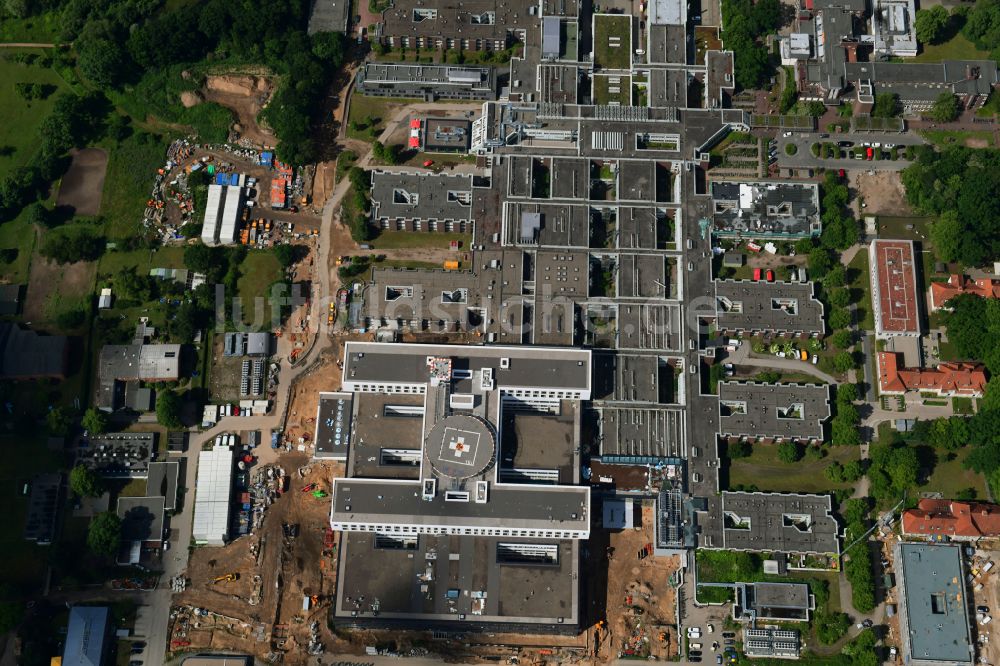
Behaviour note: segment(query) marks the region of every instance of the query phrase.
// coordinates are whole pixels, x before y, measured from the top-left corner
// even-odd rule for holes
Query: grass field
[[[938,147],[945,147],[953,145],[965,145],[971,147],[991,147],[995,145],[993,132],[986,130],[920,130],[919,134]]]
[[[471,234],[453,233],[424,232],[390,231],[384,231],[369,244],[376,249],[436,248],[441,249],[448,249],[451,241],[456,240],[461,243],[460,249],[467,250],[471,239]]]
[[[355,92],[351,94],[347,133],[347,137],[364,141],[373,141],[381,133],[394,110],[403,105],[423,101],[411,98],[386,98],[362,95]],[[351,130],[352,123],[356,123],[365,129]],[[370,129],[368,126],[368,120],[373,120],[374,124]]]
[[[977,498],[986,499],[986,480],[984,475],[963,468],[962,463],[966,455],[965,451],[960,451],[954,460],[947,461],[942,458],[936,464],[923,489],[942,493],[944,498],[954,498],[958,492],[971,487],[976,490]]]
[[[917,57],[904,59],[906,62],[935,63],[947,60],[968,60],[987,59],[991,57],[989,52],[978,50],[959,30],[951,39],[941,44],[935,45],[921,44],[921,52]]]
[[[0,22],[0,42],[31,43],[55,43],[60,27],[60,20],[57,12],[45,12],[39,15],[21,19],[6,17]]]
[[[0,281],[23,284],[27,281],[30,263],[35,244],[35,231],[30,224],[23,220],[23,215],[13,220],[0,225],[0,250],[17,249],[17,255],[12,262],[7,263],[0,259]]]
[[[599,68],[624,70],[630,68],[632,48],[632,21],[631,16],[617,15],[595,15],[593,20],[595,63]],[[613,46],[611,38],[617,38]]]
[[[849,275],[850,281],[849,286],[852,291],[863,291],[863,296],[856,305],[861,327],[865,330],[874,330],[874,315],[871,300],[870,287],[868,254],[867,249],[861,248],[849,264]]]
[[[830,447],[828,457],[817,460],[805,458],[793,464],[788,464],[780,461],[777,456],[777,444],[754,444],[752,456],[731,460],[729,470],[729,486],[755,486],[761,491],[788,492],[824,492],[852,487],[851,483],[834,483],[829,481],[824,474],[825,468],[835,461],[842,463],[859,459],[859,450],[855,447]]]
[[[593,80],[593,93],[594,103],[598,105],[618,104],[624,106],[631,105],[631,77],[625,76],[594,75]]]
[[[118,239],[137,234],[141,229],[142,215],[151,192],[156,170],[163,166],[168,138],[139,132],[117,145],[104,146],[110,152],[101,208],[101,214],[107,221],[105,232],[109,239]]]
[[[140,250],[128,252],[122,251],[109,251],[99,260],[98,273],[99,278],[112,276],[124,268],[135,268],[140,275],[147,275],[151,268],[184,268],[183,257],[184,248],[180,246],[159,247],[156,251]]]
[[[376,267],[397,268],[432,269],[441,267],[440,265],[432,262],[413,260],[386,260],[373,265]]]
[[[268,300],[268,290],[271,285],[282,277],[282,272],[279,262],[271,251],[250,251],[240,267],[241,275],[237,284],[239,297],[243,300],[243,322],[263,325],[264,330],[271,328],[271,306]]]
[[[9,57],[17,53],[44,54],[44,50],[33,49],[29,50],[4,50],[0,59],[0,88],[6,102],[0,106],[0,178],[13,168],[30,164],[37,153],[39,142],[38,129],[42,121],[51,111],[58,93],[68,87],[64,80],[52,69],[12,62]],[[48,86],[50,94],[44,99],[29,101],[23,99],[13,91],[16,83],[35,83]],[[7,24],[6,18],[0,25]]]

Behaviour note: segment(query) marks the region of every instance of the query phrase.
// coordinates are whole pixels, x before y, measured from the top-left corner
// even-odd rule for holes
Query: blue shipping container
[[[216,173],[216,185],[226,185],[228,182],[228,174],[220,173]]]
[[[239,185],[239,174],[235,173],[231,174],[231,175],[229,184],[235,186]]]

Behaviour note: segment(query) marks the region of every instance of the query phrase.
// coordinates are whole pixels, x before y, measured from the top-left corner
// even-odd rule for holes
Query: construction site
[[[333,637],[327,628],[326,615],[335,584],[336,536],[328,527],[328,493],[333,476],[341,472],[335,463],[311,463],[305,454],[294,451],[282,456],[280,466],[270,465],[252,469],[250,482],[254,511],[250,533],[223,547],[195,549],[191,555],[182,593],[177,596],[171,614],[171,651],[194,651],[208,649],[239,649],[271,662],[284,662],[286,652],[295,656],[288,663],[331,647]]]
[[[606,619],[594,628],[595,657],[602,662],[620,658],[648,658],[662,661],[670,659],[678,653],[678,638],[676,634],[676,585],[681,562],[677,556],[653,556],[653,528],[655,513],[654,501],[636,499],[633,526],[606,532],[607,544],[603,552],[592,552],[588,568],[606,566],[606,584],[602,590],[595,590],[595,594],[606,593],[605,609]]]

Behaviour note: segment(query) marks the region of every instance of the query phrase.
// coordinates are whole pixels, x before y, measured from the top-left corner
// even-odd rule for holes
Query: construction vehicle
[[[323,490],[321,489],[317,489],[312,492],[312,496],[315,498],[320,499],[327,497],[327,493]]]
[[[304,493],[312,491],[316,489],[317,485],[316,483],[310,483],[302,488],[300,491]]]
[[[239,580],[239,573],[231,572],[217,577],[213,581],[213,583],[227,582],[231,582]]]

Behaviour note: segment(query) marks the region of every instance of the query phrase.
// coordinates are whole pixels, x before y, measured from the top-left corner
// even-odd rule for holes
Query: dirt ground
[[[97,148],[87,148],[74,153],[68,170],[61,180],[57,200],[57,206],[72,207],[77,215],[93,216],[99,214],[108,160],[108,155],[104,150]]]
[[[212,614],[206,617],[191,617],[188,622],[199,622],[200,627],[174,628],[174,640],[190,641],[189,649],[228,647],[250,651],[263,659],[275,646],[280,651],[291,650],[285,663],[304,663],[312,621],[319,621],[320,638],[327,647],[333,640],[325,621],[335,588],[335,538],[327,534],[328,498],[315,498],[311,492],[300,492],[307,484],[314,484],[329,493],[331,478],[344,474],[341,464],[310,461],[306,453],[292,452],[280,457],[280,466],[288,477],[287,489],[267,510],[258,530],[221,548],[207,547],[193,550],[187,573],[190,582],[187,589],[175,600],[178,606],[209,609]],[[298,525],[299,531],[296,537],[285,536],[284,524]],[[214,582],[216,578],[231,573],[239,574],[238,580]],[[314,597],[309,611],[303,611],[303,596]]]
[[[641,506],[636,508],[634,528],[610,533],[609,551],[606,606],[607,630],[600,633],[601,647],[598,657],[606,661],[622,655],[653,656],[662,661],[677,653],[677,637],[671,625],[675,625],[675,589],[669,585],[669,579],[679,568],[680,563],[677,557],[653,557],[651,554],[639,560],[638,554],[653,540],[655,513],[652,501],[644,501]]]
[[[60,312],[79,306],[81,298],[89,297],[94,285],[97,262],[78,262],[73,264],[63,265],[36,255],[31,263],[24,312],[24,321],[36,323],[54,321]]]
[[[343,338],[337,335],[333,340],[333,347],[325,351],[321,357],[317,366],[306,374],[300,376],[295,386],[295,391],[292,397],[285,426],[286,439],[296,442],[300,437],[309,440],[315,431],[315,419],[319,402],[319,392],[340,390],[342,378],[339,359],[343,353]]]
[[[858,195],[853,200],[856,214],[862,214],[857,208],[859,199],[863,199],[867,206],[862,213],[868,215],[874,215],[883,214],[897,216],[913,215],[910,207],[906,201],[904,188],[901,182],[899,172],[880,172],[870,175],[866,171],[852,170],[850,174],[850,186]]]
[[[273,146],[276,142],[274,135],[257,124],[257,115],[270,98],[274,87],[269,79],[263,76],[243,75],[222,75],[220,76],[208,76],[200,96],[206,101],[214,102],[232,110],[237,116],[238,131],[242,137],[262,146]]]

